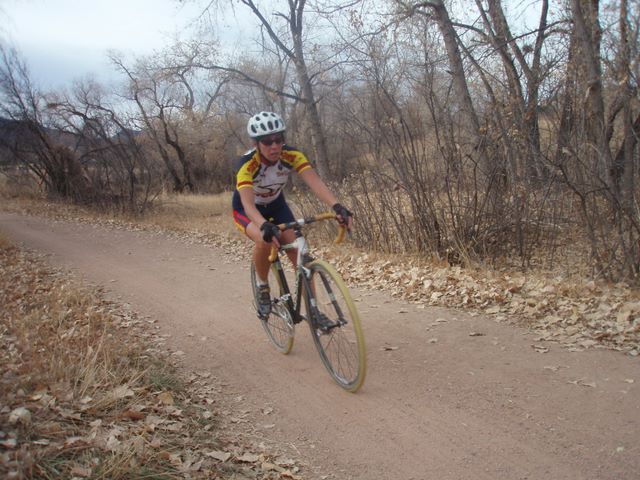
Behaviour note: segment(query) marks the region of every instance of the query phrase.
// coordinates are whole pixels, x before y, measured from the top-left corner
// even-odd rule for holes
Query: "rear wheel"
[[[282,284],[277,269],[280,263],[276,261],[271,267],[268,280],[271,292],[271,313],[265,317],[259,316],[262,325],[270,341],[277,350],[284,354],[288,354],[292,350],[294,339],[294,325],[288,305],[290,301],[285,288]],[[252,261],[251,268],[251,280],[254,302],[254,306],[257,312],[258,296],[255,267]]]
[[[324,365],[335,381],[343,388],[351,392],[356,392],[363,384],[366,372],[366,349],[359,316],[349,292],[340,275],[327,262],[316,260],[307,266],[311,271],[310,285],[314,292],[316,306],[310,305],[309,295],[305,295],[307,312],[314,342]]]

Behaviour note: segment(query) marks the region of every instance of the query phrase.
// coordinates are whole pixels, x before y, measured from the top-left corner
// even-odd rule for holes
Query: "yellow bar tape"
[[[313,216],[314,221],[328,220],[336,218],[336,214],[332,212],[326,212]],[[338,234],[334,242],[336,244],[340,244],[344,239],[347,231],[346,226],[340,225]],[[268,258],[269,262],[273,263],[276,259],[278,254],[278,250],[273,244]],[[284,230],[284,223],[277,226],[280,230]]]

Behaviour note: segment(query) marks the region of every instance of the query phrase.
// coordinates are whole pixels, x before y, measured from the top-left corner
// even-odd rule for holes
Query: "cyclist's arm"
[[[238,192],[245,212],[248,218],[260,228],[266,220],[259,212],[255,205],[255,196],[254,192],[252,188],[242,188],[238,190]]]

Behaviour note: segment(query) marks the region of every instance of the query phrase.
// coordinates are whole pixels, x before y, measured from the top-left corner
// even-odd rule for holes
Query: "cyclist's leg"
[[[295,239],[295,233],[291,230],[287,230],[289,231],[282,232],[281,243],[285,244],[293,242]],[[291,262],[295,270],[297,262],[297,250],[292,249],[286,251],[287,255]]]
[[[263,241],[262,237],[262,233],[257,225],[252,222],[246,228],[245,233],[250,239],[254,241],[253,260],[256,270],[257,275],[259,280],[266,282],[267,280],[270,267],[270,263],[268,259],[271,249],[271,244]]]
[[[295,218],[282,192],[277,199],[269,205],[269,209],[268,213],[269,217],[264,217],[273,219],[273,222],[277,224],[293,222]],[[293,242],[295,239],[295,232],[288,230],[281,233],[281,244],[285,244]],[[295,269],[297,258],[297,254],[296,250],[288,250],[286,253]]]
[[[262,318],[267,318],[271,311],[271,300],[270,291],[268,283],[268,275],[270,264],[268,260],[269,250],[269,245],[262,240],[262,235],[259,229],[246,215],[241,206],[234,205],[233,215],[236,226],[241,231],[250,239],[254,242],[253,257],[252,277],[254,297],[259,316]]]
[[[234,205],[233,216],[236,227],[246,235],[250,239],[254,242],[253,257],[253,261],[256,268],[256,273],[259,279],[266,282],[270,265],[269,266],[268,257],[270,249],[270,244],[265,243],[262,238],[262,233],[259,227],[247,217],[242,207],[238,205]]]

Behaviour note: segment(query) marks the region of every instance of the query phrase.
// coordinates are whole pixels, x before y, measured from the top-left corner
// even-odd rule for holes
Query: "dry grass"
[[[235,231],[231,216],[231,193],[227,192],[222,194],[212,195],[192,195],[188,194],[179,196],[173,195],[160,198],[153,210],[142,220],[172,230],[204,232],[216,231],[222,233],[230,233]]]
[[[121,416],[138,405],[155,405],[145,378],[154,368],[144,347],[137,344],[131,330],[124,325],[125,315],[103,301],[93,292],[81,289],[41,265],[38,261],[2,240],[0,244],[0,258],[3,274],[0,285],[2,312],[2,363],[6,370],[3,376],[1,396],[4,437],[1,442],[5,448],[0,465],[0,471],[11,478],[69,478],[75,476],[97,478],[125,478],[141,474],[140,457],[132,447],[136,438],[145,443],[149,441],[144,434],[126,439],[115,431],[125,432],[128,427],[118,427]],[[153,449],[142,448],[147,473],[170,474],[176,469],[161,459]],[[151,413],[140,410],[142,418]]]
[[[7,175],[0,171],[0,199],[42,199],[42,194],[37,181],[30,175]]]
[[[140,319],[134,312],[104,300],[98,290],[89,290],[71,282],[66,275],[51,270],[32,254],[20,250],[0,236],[0,348],[0,363],[3,367],[0,383],[0,478],[66,478],[118,479],[143,478],[279,478],[275,473],[262,471],[260,462],[275,460],[264,453],[254,454],[256,447],[238,439],[239,434],[220,433],[219,426],[225,423],[211,406],[218,403],[217,389],[205,380],[209,374],[182,374],[170,360],[161,339],[152,333],[151,321]],[[289,470],[290,478],[299,478]],[[248,453],[256,459],[247,461]]]

